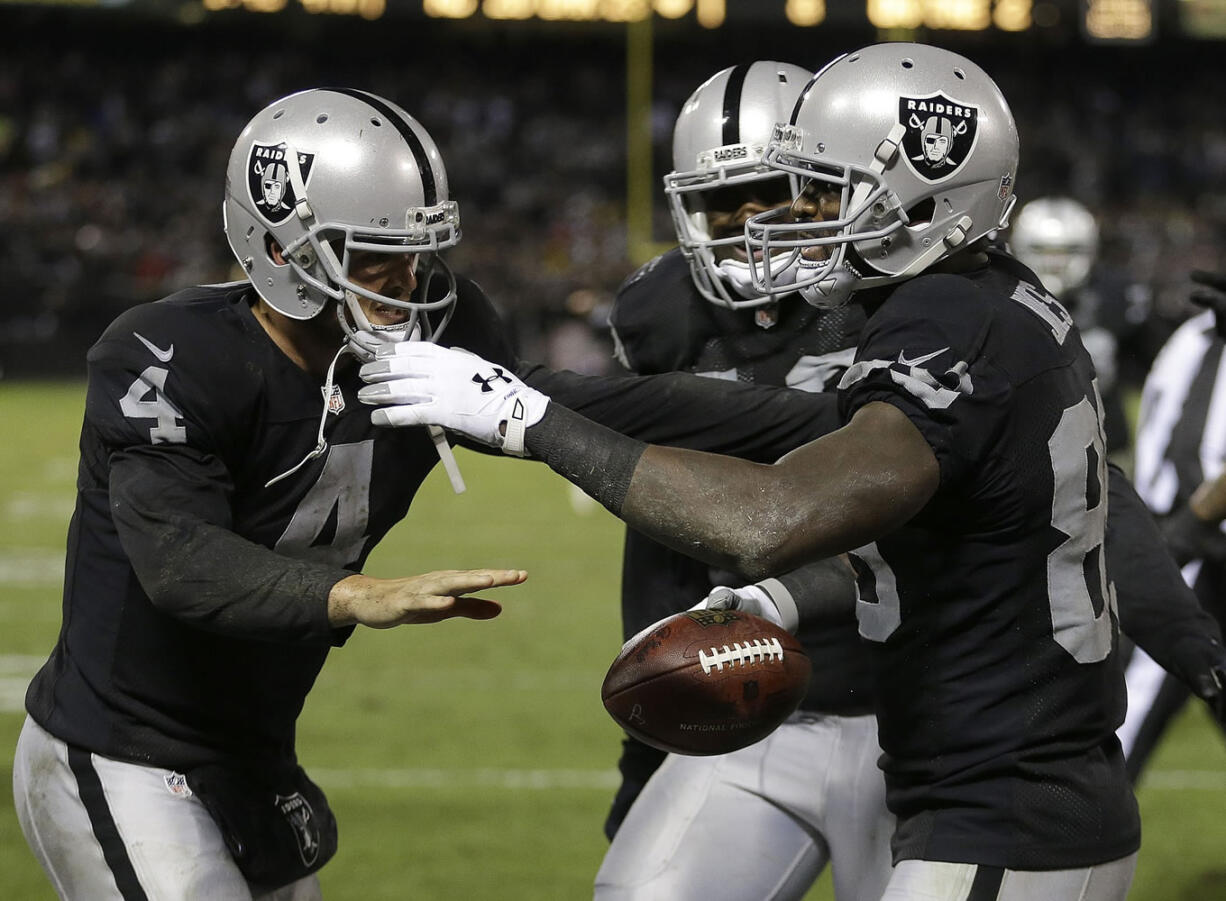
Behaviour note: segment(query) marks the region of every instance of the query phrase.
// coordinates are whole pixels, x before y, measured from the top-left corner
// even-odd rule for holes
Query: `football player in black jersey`
[[[835,896],[842,901],[877,901],[890,873],[889,839],[894,821],[886,808],[871,697],[871,645],[859,639],[851,610],[841,622],[802,630],[801,638],[817,671],[799,711],[767,740],[729,755],[710,757],[669,756],[627,735],[619,764],[623,779],[604,828],[612,843],[596,878],[595,898],[684,898],[749,897],[774,884],[773,899],[801,898],[828,863],[832,865]],[[684,103],[673,130],[673,171],[663,178],[680,247],[653,259],[628,278],[619,291],[610,314],[617,352],[625,367],[637,373],[691,372],[732,383],[755,383],[831,393],[851,360],[864,316],[859,305],[820,311],[797,296],[773,297],[754,292],[745,255],[744,222],[750,216],[791,201],[787,176],[763,166],[761,158],[775,123],[787,118],[812,72],[787,63],[760,61],[722,69],[699,86]],[[663,616],[685,609],[720,585],[745,585],[744,575],[716,570],[628,528],[624,548],[621,593],[623,631],[626,639]]]
[[[69,531],[62,631],[50,658],[29,687],[14,776],[17,811],[25,836],[58,892],[64,898],[318,898],[316,872],[336,849],[336,829],[325,798],[296,763],[293,723],[330,648],[342,644],[357,624],[383,628],[460,616],[483,620],[499,614],[499,605],[468,593],[524,580],[517,569],[438,572],[401,579],[375,579],[357,573],[373,546],[401,517],[437,456],[427,435],[376,430],[356,397],[357,373],[336,364],[348,330],[359,324],[372,341],[434,331],[456,310],[454,289],[429,305],[414,300],[417,281],[460,233],[442,162],[428,133],[398,106],[362,91],[320,90],[285,97],[254,116],[235,144],[227,171],[226,235],[251,281],[193,288],[122,313],[90,351],[76,508]],[[469,328],[462,307],[450,324],[456,336],[499,357],[499,348]]]
[[[543,460],[647,536],[734,572],[766,577],[816,559],[849,552],[861,581],[856,609],[861,635],[879,644],[875,700],[889,806],[898,819],[887,899],[1123,899],[1130,883],[1140,839],[1139,817],[1115,731],[1125,713],[1114,588],[1104,572],[1108,486],[1101,409],[1092,365],[1070,316],[1026,267],[980,240],[1007,224],[1019,145],[1011,112],[992,79],[968,59],[936,47],[898,42],[871,46],[832,61],[808,84],[789,122],[778,129],[763,159],[796,179],[791,210],[762,213],[746,223],[747,256],[757,291],[773,295],[797,291],[817,307],[836,307],[855,297],[869,315],[854,360],[838,386],[843,427],[768,466],[641,443],[608,431],[518,383],[481,394],[472,385],[488,364],[432,344],[399,344],[363,367],[362,401],[380,405],[373,421],[390,426],[433,424]],[[808,604],[796,615],[804,619],[841,614],[833,596]]]
[[[293,726],[325,658],[359,624],[380,628],[452,617],[490,618],[500,607],[468,592],[523,581],[521,570],[441,572],[383,581],[358,574],[371,549],[406,512],[419,485],[448,450],[425,429],[378,430],[355,395],[361,384],[351,358],[369,359],[379,345],[423,338],[460,346],[500,363],[487,376],[500,385],[517,363],[491,305],[474,282],[454,276],[437,255],[459,239],[458,213],[438,151],[425,129],[398,106],[368,92],[327,88],[282,97],[254,117],[233,145],[224,208],[227,238],[248,280],[189,289],[121,314],[91,350],[76,509],[69,533],[62,630],[50,659],[32,681],[14,768],[16,807],[24,834],[60,895],[69,899],[172,897],[312,899],[320,894],[315,872],[335,851],[336,829],[324,796],[297,765]],[[740,386],[717,390],[697,378],[585,379],[524,365],[523,374],[572,405],[645,439],[708,447],[766,462],[831,428],[834,412],[806,395]],[[677,410],[697,416],[702,424],[677,424]]]

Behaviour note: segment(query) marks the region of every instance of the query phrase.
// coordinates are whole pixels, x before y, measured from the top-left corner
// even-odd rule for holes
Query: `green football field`
[[[389,576],[446,568],[506,566],[527,568],[531,578],[522,586],[489,593],[505,603],[504,615],[490,622],[457,621],[385,631],[360,630],[327,664],[300,720],[299,751],[302,762],[328,792],[340,820],[341,850],[322,875],[327,899],[487,899],[537,901],[586,898],[606,844],[600,828],[614,788],[619,732],[600,707],[599,688],[605,669],[620,645],[617,606],[620,526],[538,464],[459,453],[469,492],[457,497],[436,471],[408,517],[374,554],[367,572]],[[0,769],[8,786],[25,685],[50,648],[58,628],[64,538],[72,506],[82,397],[80,384],[0,384],[0,419],[6,432],[0,452]],[[1139,794],[1146,832],[1132,898],[1147,901],[1203,901],[1226,898],[1226,755],[1216,732],[1200,708],[1187,710],[1160,751]],[[54,897],[16,827],[10,789],[0,793],[0,897],[17,901]],[[827,878],[808,897],[829,899]]]

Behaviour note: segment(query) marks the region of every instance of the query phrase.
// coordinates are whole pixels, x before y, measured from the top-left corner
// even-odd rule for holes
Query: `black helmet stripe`
[[[742,94],[744,82],[750,65],[742,64],[733,68],[729,75],[724,91],[723,108],[722,145],[728,145],[740,142],[740,111]]]
[[[409,146],[420,171],[423,185],[425,206],[433,206],[438,202],[435,175],[424,146],[419,137],[402,115],[377,96],[361,91],[345,88],[325,88],[324,90],[343,94],[364,101],[378,111],[390,122],[394,125]]]

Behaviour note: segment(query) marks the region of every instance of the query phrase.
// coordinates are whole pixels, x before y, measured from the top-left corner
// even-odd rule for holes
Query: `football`
[[[794,711],[807,691],[811,665],[795,636],[761,617],[734,610],[692,610],[669,617],[630,639],[613,662],[602,684],[602,700],[610,715],[632,736],[660,750],[687,755],[725,754],[759,741],[775,729]]]

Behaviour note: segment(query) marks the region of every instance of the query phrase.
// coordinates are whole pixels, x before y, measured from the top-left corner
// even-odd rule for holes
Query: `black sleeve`
[[[120,541],[145,592],[157,609],[203,630],[271,641],[300,641],[327,644],[340,643],[350,630],[334,630],[327,617],[327,597],[333,585],[353,573],[338,568],[289,558],[240,537],[228,528],[231,521],[229,498],[234,486],[219,459],[183,445],[158,445],[132,448],[112,456],[109,492],[112,516]]]
[[[589,376],[567,371],[552,371],[538,364],[524,363],[517,373],[528,385],[550,396],[551,400],[613,430],[643,442],[742,457],[757,462],[772,463],[790,451],[840,427],[836,396],[708,378],[680,372],[648,376]]]
[[[509,329],[493,303],[477,283],[461,276],[457,276],[457,298],[453,315],[438,341],[442,346],[463,348],[491,362],[515,369],[519,364],[517,352]]]
[[[757,583],[771,598],[779,609],[786,623],[817,624],[843,620],[854,614],[858,595],[855,575],[850,565],[842,556],[818,560],[776,577],[763,580]]]
[[[1207,646],[1220,643],[1222,636],[1218,625],[1185,582],[1175,562],[1166,549],[1157,525],[1125,474],[1111,463],[1109,477],[1109,499],[1107,531],[1107,572],[1115,586],[1122,631],[1162,667],[1191,686],[1203,668]]]

